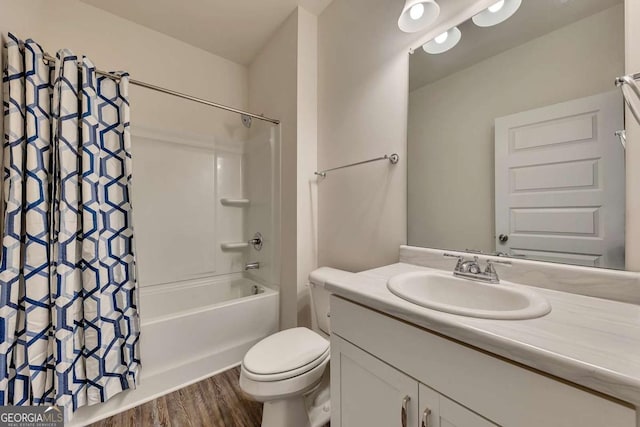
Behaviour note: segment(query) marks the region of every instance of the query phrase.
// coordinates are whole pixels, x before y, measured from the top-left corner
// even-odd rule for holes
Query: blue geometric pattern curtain
[[[139,324],[131,201],[131,153],[129,129],[128,77],[124,72],[118,81],[97,75],[94,65],[86,58],[80,59],[67,49],[59,51],[54,65],[43,61],[43,49],[31,40],[22,42],[9,33],[3,79],[4,113],[2,250],[0,262],[0,405],[62,405],[68,416],[79,407],[103,402],[123,390],[134,388],[139,377]]]

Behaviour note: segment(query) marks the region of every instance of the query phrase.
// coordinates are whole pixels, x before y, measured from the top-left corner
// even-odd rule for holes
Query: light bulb
[[[415,20],[419,20],[424,14],[425,8],[423,4],[419,3],[413,6],[412,6],[409,12],[411,19]]]
[[[495,13],[499,11],[504,7],[505,1],[506,0],[500,0],[488,8],[488,11],[492,13]]]
[[[434,41],[438,44],[443,44],[448,38],[449,32],[447,31],[443,33],[434,38]]]
[[[456,46],[461,39],[462,35],[460,31],[457,27],[452,27],[447,31],[442,33],[423,45],[423,49],[426,53],[433,54],[440,54],[445,52],[451,49]]]
[[[477,26],[484,27],[488,27],[500,24],[508,19],[516,13],[520,7],[523,0],[502,0],[495,2],[489,7],[471,18]]]

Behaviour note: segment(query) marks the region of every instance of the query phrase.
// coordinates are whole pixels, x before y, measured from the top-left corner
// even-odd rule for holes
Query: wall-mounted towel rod
[[[392,154],[383,156],[359,162],[349,164],[320,171],[316,171],[315,175],[322,177],[326,177],[327,172],[338,170],[364,164],[382,160],[389,160],[391,164],[397,164],[399,160],[399,156],[394,153]]]

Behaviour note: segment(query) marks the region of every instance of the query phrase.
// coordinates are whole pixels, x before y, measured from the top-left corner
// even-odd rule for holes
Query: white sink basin
[[[391,278],[387,284],[388,289],[397,296],[410,302],[427,308],[454,314],[472,317],[492,319],[529,319],[543,316],[551,312],[551,307],[547,300],[533,291],[522,287],[517,287],[507,281],[500,284],[489,284],[455,277],[451,274],[425,271],[400,274]]]

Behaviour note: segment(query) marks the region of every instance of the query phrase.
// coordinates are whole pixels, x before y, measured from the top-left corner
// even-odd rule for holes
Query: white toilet
[[[312,314],[313,330],[301,327],[285,330],[272,335],[255,344],[247,353],[242,362],[240,380],[240,387],[249,396],[255,400],[264,403],[262,427],[320,427],[330,421],[329,380],[329,368],[330,351],[328,338],[330,333],[329,316],[329,292],[325,290],[324,285],[329,280],[351,274],[344,271],[323,267],[312,272],[309,276]]]

